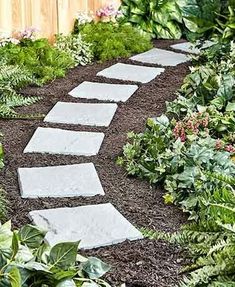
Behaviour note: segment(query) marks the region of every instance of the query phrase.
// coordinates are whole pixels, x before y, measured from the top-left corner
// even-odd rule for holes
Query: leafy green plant
[[[16,91],[26,85],[30,84],[37,83],[36,79],[32,77],[31,73],[25,69],[17,65],[11,65],[7,64],[3,59],[0,65],[0,118],[25,118],[42,117],[39,115],[21,115],[17,113],[14,109],[14,107],[31,105],[41,99],[38,97],[25,97],[17,93]]]
[[[191,73],[186,77],[179,93],[179,98],[170,103],[167,103],[167,112],[179,116],[188,113],[204,110],[208,106],[214,107],[218,110],[231,112],[235,110],[234,98],[235,92],[235,63],[234,44],[232,43],[228,45],[216,45],[211,47],[207,50],[197,59],[196,64],[191,70]],[[205,60],[208,62],[204,64]]]
[[[200,207],[199,217],[197,223],[192,223],[185,226],[178,232],[171,234],[167,234],[153,230],[141,229],[144,236],[152,240],[157,239],[162,239],[181,246],[186,250],[193,264],[185,267],[182,271],[190,274],[180,283],[181,287],[229,286],[234,286],[235,282],[234,255],[235,257],[235,232],[234,228],[235,216],[235,201],[234,190],[235,182],[234,178],[211,174],[214,178],[224,182],[224,187],[213,191],[209,191],[199,195]]]
[[[3,57],[9,65],[14,65],[16,64],[25,68],[31,75],[37,79],[39,83],[44,83],[50,80],[52,80],[58,77],[64,77],[66,70],[74,65],[74,61],[66,52],[58,50],[58,49],[50,45],[47,39],[40,39],[36,40],[26,39],[22,39],[19,44],[15,44],[10,42],[0,48],[0,57]]]
[[[230,41],[234,39],[235,32],[234,25],[234,18],[235,4],[233,0],[227,0],[223,1],[219,0],[185,0],[185,3],[181,7],[182,16],[186,27],[189,31],[188,38],[195,39],[202,38],[207,39],[213,37],[217,37],[224,41]]]
[[[109,287],[111,286],[100,278],[111,268],[109,266],[98,259],[93,257],[85,258],[77,254],[79,242],[69,242],[59,243],[52,247],[50,247],[44,242],[45,232],[32,225],[26,225],[18,230],[11,231],[11,224],[8,222],[0,226],[0,266],[1,270],[0,279],[0,286],[11,287],[33,287],[42,287],[63,287],[68,286],[75,287],[85,287],[92,286]]]
[[[152,47],[149,36],[141,34],[138,30],[127,24],[111,23],[112,22],[107,23],[101,22],[96,23],[92,22],[93,23],[87,23],[83,25],[78,25],[78,23],[75,24],[75,33],[80,33],[82,37],[86,42],[91,44],[92,53],[96,59],[102,61],[123,57],[128,57],[135,53],[139,53],[147,50]]]
[[[182,27],[183,20],[180,8],[182,1],[166,0],[159,0],[155,1],[151,0],[147,0],[143,1],[139,0],[123,0],[122,3],[121,10],[126,20],[127,21],[144,31],[149,33],[158,38],[169,39],[177,39],[181,38],[182,34]]]
[[[221,1],[219,0],[214,0],[210,1],[206,0],[186,0],[184,4],[184,5],[181,6],[181,9],[185,24],[187,29],[191,32],[190,36],[193,38],[198,38],[201,36],[205,36],[209,34],[210,35],[211,34],[211,30],[213,31],[214,30],[214,26],[216,22],[217,14],[220,13],[221,9]]]
[[[69,54],[74,61],[75,65],[86,65],[90,63],[91,63],[93,56],[91,50],[90,44],[86,43],[82,38],[80,34],[71,34],[67,36],[65,36],[61,34],[57,35],[56,36],[56,40],[55,47],[59,49],[60,51],[64,51]]]

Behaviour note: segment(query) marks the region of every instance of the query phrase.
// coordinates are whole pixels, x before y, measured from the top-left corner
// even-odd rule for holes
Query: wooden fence
[[[17,31],[24,29],[27,27],[34,27],[40,30],[40,36],[52,39],[53,36],[58,33],[68,34],[72,29],[77,12],[82,11],[86,12],[91,10],[95,13],[97,9],[107,4],[113,4],[118,6],[121,0],[0,0],[0,34],[11,34]]]

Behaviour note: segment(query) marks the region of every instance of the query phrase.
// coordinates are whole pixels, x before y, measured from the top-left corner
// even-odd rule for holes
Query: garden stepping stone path
[[[103,103],[93,104],[95,103],[74,103],[58,102],[44,119],[45,122],[59,123],[70,124],[89,125],[94,126],[101,126],[108,127],[110,124],[117,109],[117,104]]]
[[[105,195],[97,173],[93,163],[85,163],[83,164],[79,164],[60,166],[41,167],[31,168],[18,168],[19,183],[22,197],[25,198],[50,197],[69,197],[84,196]]]
[[[86,81],[81,84],[72,90],[69,94],[70,95],[77,98],[93,99],[97,99],[103,101],[124,102],[125,102],[135,93],[139,86],[135,85],[113,84],[100,83],[94,82],[88,82]]]
[[[42,210],[31,211],[29,216],[38,227],[48,230],[46,237],[47,241],[51,246],[60,242],[77,241],[81,240],[80,244],[80,248],[84,249],[88,249],[120,243],[126,240],[135,240],[143,238],[142,234],[123,216],[117,211],[112,204],[108,203],[105,204],[91,205],[72,208],[62,208]]]
[[[68,208],[69,207],[30,211],[29,216],[35,225],[48,231],[46,237],[47,242],[52,246],[60,242],[75,241],[81,240],[80,248],[87,249],[96,248],[120,243],[126,240],[135,240],[142,239],[143,235],[110,203],[90,205]],[[104,195],[104,191],[93,163],[83,163],[70,165],[23,168],[18,168],[18,176],[22,198],[55,197],[68,197]],[[43,153],[82,156],[92,156],[98,154],[104,138],[104,133],[98,132],[92,132],[74,131],[55,128],[38,127],[25,149],[23,153]],[[80,103],[58,102],[47,115],[43,121],[51,123],[109,127],[117,109],[117,103]],[[126,102],[138,89],[138,85],[112,84],[85,81],[72,90],[69,95],[77,98],[94,99],[103,101]],[[99,72],[97,76],[120,80],[147,83],[151,81],[165,71],[165,68],[153,67],[118,63]],[[167,66],[174,66],[189,60],[188,56],[182,54],[159,49],[154,49],[130,58],[136,61]]]
[[[161,68],[147,67],[135,65],[125,64],[121,63],[117,63],[117,64],[105,69],[97,74],[97,76],[102,76],[108,78],[118,79],[121,80],[139,82],[143,83],[147,83],[151,81],[156,77],[165,71],[163,70],[165,69]]]
[[[179,64],[184,63],[190,60],[188,56],[184,54],[174,52],[156,48],[154,48],[148,51],[134,56],[130,58],[132,60],[144,63],[152,64],[156,64],[164,66],[175,66]]]
[[[104,137],[104,133],[90,132],[86,132],[72,131],[53,128],[48,128],[38,127],[33,136],[23,152],[26,153],[47,153],[52,154],[75,155],[79,156],[81,155],[86,156],[90,156],[98,154],[100,148]]]

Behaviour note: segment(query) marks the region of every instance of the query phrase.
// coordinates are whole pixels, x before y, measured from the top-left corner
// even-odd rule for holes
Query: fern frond
[[[207,175],[210,179],[219,181],[231,186],[233,189],[235,186],[235,178],[231,176],[225,174],[221,174],[213,172],[214,173],[208,172],[206,173]]]
[[[26,97],[17,93],[18,92],[14,89],[18,89],[26,85],[33,83],[37,83],[37,82],[28,71],[21,67],[16,65],[15,66],[11,65],[7,65],[4,60],[0,60],[1,65],[0,66],[0,118],[9,119],[20,119],[18,118],[24,119],[41,118],[44,116],[37,114],[33,115],[29,115],[25,114],[21,115],[14,111],[13,107],[27,106],[35,103],[41,99],[41,97],[32,96],[30,97]]]

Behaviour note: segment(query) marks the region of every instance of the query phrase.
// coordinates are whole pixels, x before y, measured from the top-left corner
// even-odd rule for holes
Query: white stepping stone
[[[115,244],[128,240],[135,240],[143,238],[142,234],[123,216],[116,210],[111,203],[104,204],[83,206],[72,208],[62,208],[32,211],[28,214],[35,224],[41,228],[48,230],[46,237],[46,241],[51,245],[67,241],[76,241],[81,240],[79,248],[88,249]]]
[[[98,194],[105,195],[97,173],[93,163],[85,163],[83,164],[79,164],[60,166],[43,167],[29,168],[18,168],[18,176],[19,182],[22,198],[54,197],[65,197],[88,196],[94,196]]]
[[[114,65],[101,71],[97,74],[97,76],[101,76],[109,78],[117,79],[122,80],[139,82],[143,83],[147,83],[151,81],[156,77],[165,71],[164,70],[163,68],[146,67],[142,66],[125,64],[121,63],[118,63]]]
[[[77,155],[90,156],[98,154],[101,145],[104,138],[104,133],[90,132],[86,132],[72,131],[53,128],[48,128],[38,127],[33,136],[23,152],[26,153],[43,153],[56,154],[73,155]]]
[[[137,55],[130,58],[132,60],[144,63],[152,64],[156,64],[164,66],[175,66],[182,63],[186,62],[190,60],[189,57],[183,54],[177,53],[171,51],[155,48],[152,49],[148,51]]]
[[[44,121],[47,122],[57,123],[72,124],[88,125],[95,126],[103,126],[108,127],[110,124],[117,109],[117,104],[103,103],[94,104],[92,103],[75,103],[57,102],[56,104],[45,118]]]
[[[77,98],[96,99],[103,101],[125,102],[135,93],[139,86],[135,85],[113,84],[90,82],[85,81],[81,84],[72,90],[69,94],[70,95]]]
[[[180,50],[183,51],[187,53],[195,54],[199,54],[201,50],[200,48],[196,48],[196,44],[193,44],[189,42],[185,42],[183,43],[182,43],[171,45],[171,49],[172,48],[176,50]],[[203,48],[207,48],[213,45],[214,43],[211,41],[205,41],[205,42],[202,47]]]

